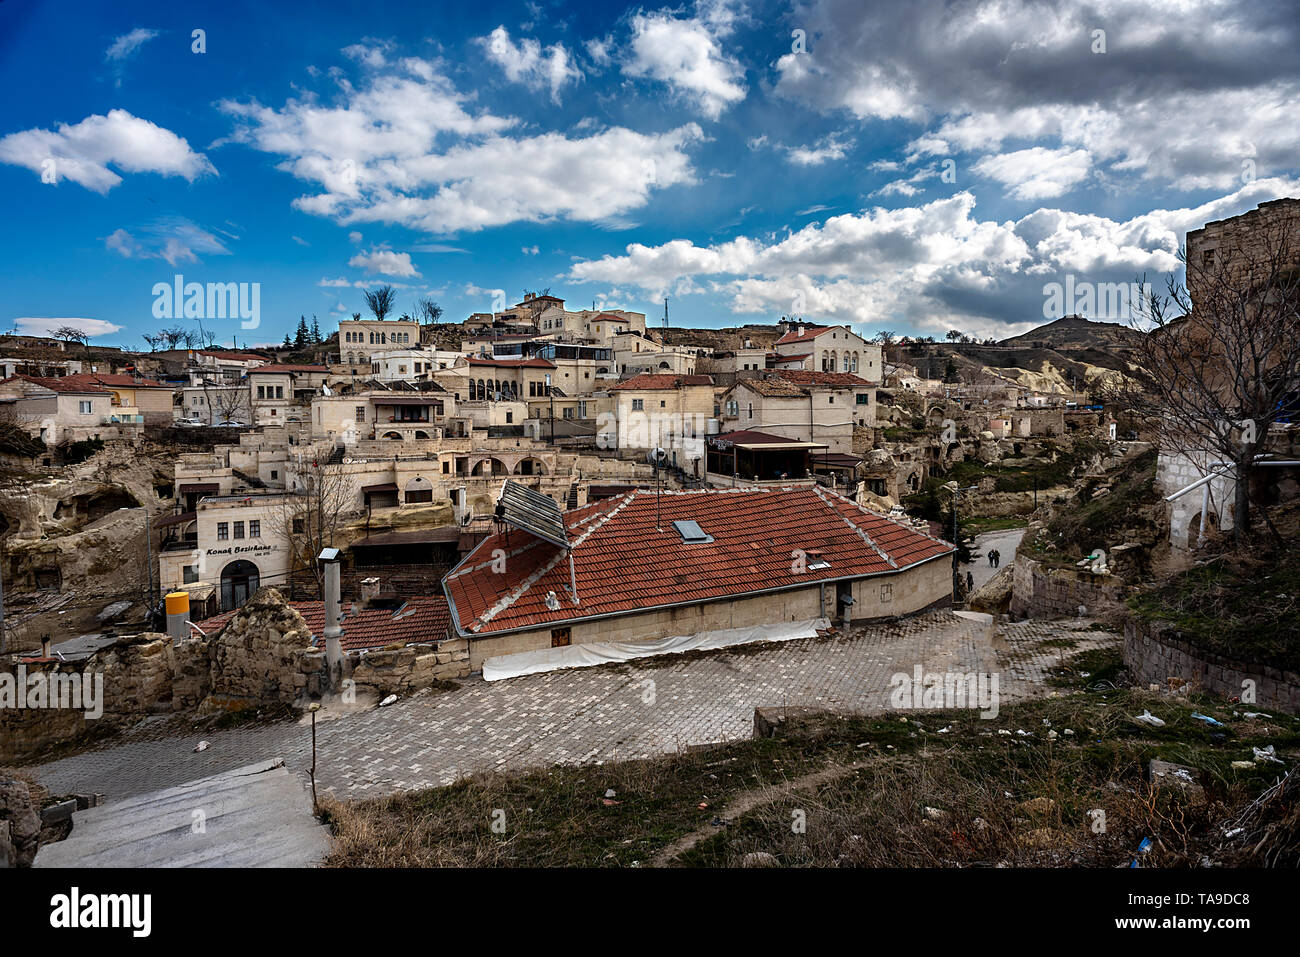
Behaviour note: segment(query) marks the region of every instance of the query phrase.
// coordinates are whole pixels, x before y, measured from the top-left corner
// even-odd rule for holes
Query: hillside
[[[1059,351],[1092,350],[1112,351],[1130,349],[1141,334],[1127,326],[1119,323],[1097,322],[1074,316],[1067,316],[1040,326],[1021,335],[1001,340],[1000,345],[1051,349]]]

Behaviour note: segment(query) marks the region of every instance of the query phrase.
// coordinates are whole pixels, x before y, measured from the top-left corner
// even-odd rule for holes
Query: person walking
[[[966,575],[967,589],[969,595],[974,589],[973,575],[971,571],[967,571]]]

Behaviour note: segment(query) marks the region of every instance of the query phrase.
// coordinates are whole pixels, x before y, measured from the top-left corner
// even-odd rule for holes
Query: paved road
[[[1009,566],[1013,561],[1020,542],[1023,538],[1026,530],[1022,528],[989,532],[976,536],[976,547],[972,550],[977,559],[972,563],[962,566],[963,576],[967,570],[972,574],[976,590],[993,577],[1000,569]],[[988,565],[987,555],[990,549],[998,549],[1001,554],[999,570]]]
[[[1089,647],[1117,640],[1100,632],[1076,632],[1080,622],[999,624],[996,642],[987,616],[962,617],[942,611],[855,632],[847,637],[820,638],[530,676],[492,683],[470,678],[459,690],[446,693],[421,692],[395,704],[318,721],[318,782],[322,790],[352,798],[445,784],[474,771],[600,762],[654,755],[751,735],[755,706],[818,706],[846,711],[879,712],[889,707],[890,676],[921,665],[925,671],[1000,672],[1003,701],[1042,691],[1042,674],[1062,653],[1059,647],[1042,648],[1042,640],[1067,633]],[[311,763],[311,733],[307,723],[284,722],[203,733],[208,749],[192,753],[200,737],[176,718],[151,719],[100,747],[30,769],[54,794],[97,790],[112,802],[280,756],[292,772],[304,773]]]

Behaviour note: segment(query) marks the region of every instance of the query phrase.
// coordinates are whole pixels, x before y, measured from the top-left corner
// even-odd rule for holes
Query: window
[[[233,523],[234,539],[244,539],[244,521],[236,521]]]
[[[859,393],[856,397],[856,405],[869,405],[870,397],[868,393]]]
[[[643,399],[632,399],[632,409],[635,411],[643,410]]]
[[[260,538],[260,520],[250,520],[248,524],[248,538]]]
[[[79,408],[80,414],[87,415],[92,413],[92,401],[79,401]]]
[[[552,641],[551,647],[564,647],[570,645],[571,633],[568,627],[553,629],[551,633]]]
[[[219,522],[217,525],[217,540],[227,540],[229,537],[229,530],[228,523],[224,522]]]
[[[275,386],[275,398],[282,399],[284,396],[283,386]]]
[[[270,476],[272,480],[278,479],[278,470],[270,470]]]
[[[355,409],[355,421],[363,424],[366,420],[366,406],[357,406]]]
[[[660,401],[660,405],[661,409],[666,407],[666,403],[665,399]]]
[[[571,407],[565,407],[562,411],[562,418],[567,419],[573,419],[574,415],[574,409]]]
[[[265,399],[265,387],[260,385],[257,388],[257,395],[258,399]]]
[[[442,470],[443,474],[449,474],[450,470],[450,461],[442,461]]]
[[[506,411],[506,424],[512,424],[513,420],[512,415],[513,415],[512,411]]]
[[[188,565],[182,567],[183,579],[183,583],[192,583],[197,581],[197,574],[195,566]]]
[[[303,518],[294,518],[292,521],[292,532],[295,534],[302,534],[305,529],[305,524]]]

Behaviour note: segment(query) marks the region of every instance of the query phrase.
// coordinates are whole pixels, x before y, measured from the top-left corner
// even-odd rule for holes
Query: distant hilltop
[[[1088,320],[1079,316],[1066,316],[1035,328],[1021,335],[1001,340],[1000,345],[1007,345],[1059,349],[1102,349],[1129,346],[1142,334],[1121,323],[1103,322]]]

